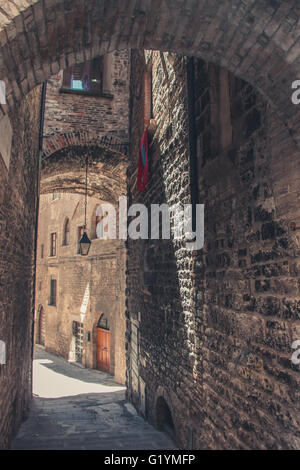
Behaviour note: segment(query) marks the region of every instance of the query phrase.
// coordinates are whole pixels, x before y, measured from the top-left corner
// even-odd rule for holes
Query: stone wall
[[[9,115],[13,132],[12,149],[8,174],[2,173],[5,179],[2,183],[3,195],[1,199],[0,212],[1,227],[0,236],[1,265],[0,296],[1,300],[0,311],[0,339],[6,343],[6,365],[0,365],[0,448],[6,448],[9,444],[11,437],[16,431],[21,420],[27,412],[29,401],[31,397],[31,364],[32,352],[33,298],[33,262],[37,188],[40,106],[40,87],[28,94],[18,107],[10,111]]]
[[[299,382],[299,367],[291,364],[292,342],[299,338],[299,210],[297,206],[299,174],[298,155],[291,137],[273,109],[249,84],[237,79],[225,70],[199,60],[194,60],[195,93],[194,97],[198,176],[198,202],[205,204],[205,244],[203,250],[188,253],[178,241],[129,241],[127,281],[128,390],[129,397],[151,422],[161,425],[155,405],[162,396],[171,411],[178,442],[185,447],[222,449],[299,448],[299,405],[297,401]],[[187,59],[172,54],[146,53],[147,68],[142,52],[134,52],[132,57],[131,118],[131,167],[129,173],[129,189],[132,202],[160,203],[189,202],[191,193],[189,156],[187,85]],[[143,129],[143,75],[152,61],[153,118],[150,128],[151,177],[146,194],[138,194],[135,189],[138,148]],[[141,93],[136,93],[136,83],[141,83]]]

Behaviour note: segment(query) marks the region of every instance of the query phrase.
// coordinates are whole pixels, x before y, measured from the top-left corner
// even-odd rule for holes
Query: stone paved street
[[[148,449],[153,450],[176,448],[168,437],[155,429],[138,416],[134,409],[125,399],[125,388],[115,383],[109,375],[101,372],[85,369],[69,363],[40,349],[35,349],[33,387],[34,397],[29,417],[22,425],[12,447],[14,449],[85,449],[118,450]]]

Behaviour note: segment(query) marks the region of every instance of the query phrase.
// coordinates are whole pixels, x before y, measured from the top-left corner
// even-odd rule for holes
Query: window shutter
[[[103,57],[100,57],[93,59],[91,63],[91,73],[90,71],[91,77],[91,90],[94,91],[100,92],[102,91],[103,83]]]

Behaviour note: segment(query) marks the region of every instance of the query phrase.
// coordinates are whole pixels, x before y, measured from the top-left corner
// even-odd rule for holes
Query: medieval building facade
[[[80,255],[79,242],[84,230],[85,197],[81,195],[65,193],[57,194],[41,194],[40,204],[36,285],[36,315],[35,344],[45,347],[49,351],[59,355],[72,362],[76,362],[86,367],[101,370],[112,374],[119,383],[125,383],[125,322],[124,318],[125,260],[125,245],[117,240],[112,241],[97,238],[97,229],[99,235],[105,235],[105,217],[96,216],[98,207],[105,202],[94,198],[87,198],[87,233],[91,240],[91,246],[87,256]]]

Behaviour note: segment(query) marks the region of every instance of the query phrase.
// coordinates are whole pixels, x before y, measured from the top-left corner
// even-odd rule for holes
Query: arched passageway
[[[11,317],[28,340],[23,351],[16,354],[10,364],[9,377],[19,377],[20,392],[1,407],[5,410],[4,422],[8,430],[0,439],[0,446],[7,446],[14,429],[9,417],[14,413],[15,423],[19,422],[31,392],[22,369],[30,370],[30,313],[32,298],[30,292],[31,267],[33,248],[33,231],[37,190],[38,132],[40,91],[34,88],[60,69],[113,50],[132,47],[172,51],[189,56],[200,57],[205,60],[220,65],[251,84],[270,105],[268,142],[272,141],[271,162],[285,157],[285,145],[288,141],[288,155],[293,161],[293,168],[298,169],[296,155],[299,137],[298,124],[300,109],[291,102],[291,85],[299,73],[298,26],[299,20],[296,2],[252,1],[220,2],[157,0],[120,2],[116,0],[86,2],[78,0],[69,3],[61,0],[15,2],[6,1],[6,14],[0,17],[0,77],[6,84],[8,105],[1,108],[9,114],[15,139],[8,179],[3,216],[6,231],[2,232],[6,269],[12,271],[6,283],[12,288],[3,290],[4,303],[11,309],[4,318]],[[287,331],[297,332],[298,325],[279,325],[272,314],[267,327],[275,331],[273,338],[266,328],[266,321],[253,315],[252,319],[258,330],[247,329],[247,323],[233,316],[230,320],[206,303],[206,309],[197,311],[195,317],[187,321],[189,327],[194,321],[201,331],[212,335],[212,350],[205,349],[200,362],[193,353],[183,358],[188,371],[186,380],[199,388],[199,395],[193,410],[199,413],[210,445],[217,441],[235,446],[253,447],[257,441],[253,440],[252,430],[258,440],[271,447],[280,447],[289,442],[291,447],[299,446],[299,437],[288,425],[298,427],[297,412],[290,404],[295,402],[295,370],[283,377],[276,361],[279,356],[281,364],[289,362]],[[224,431],[226,424],[211,419],[210,413],[217,408],[220,417],[224,411],[219,405],[219,397],[225,393],[218,380],[221,375],[224,382],[236,388],[234,409],[239,402],[241,413],[240,417],[231,409],[238,437]],[[271,386],[267,377],[259,375],[262,365],[250,352],[249,330],[257,335],[261,333],[265,344],[258,352],[275,360],[274,369],[265,364],[266,372],[276,378]],[[222,345],[224,331],[231,339],[229,350],[236,362],[230,363],[231,375],[226,373],[214,376],[214,365],[222,363],[222,358],[215,353]],[[239,311],[240,296],[222,295],[208,278],[207,284],[213,302],[218,297],[219,305]],[[288,257],[279,268],[285,274],[289,268],[290,277],[282,287],[283,295],[292,291],[295,300],[299,293],[295,280],[298,271],[295,262],[290,268]],[[264,303],[254,304],[252,295],[244,294],[243,301],[248,303],[250,313],[254,309],[263,315],[273,313],[276,303],[271,295]],[[254,388],[245,402],[239,395],[240,380],[236,380],[237,368],[245,380],[254,385],[259,381],[259,392]],[[248,259],[262,263],[265,255],[267,260],[286,249],[288,242],[283,240],[277,252],[259,250]],[[262,236],[267,238],[282,230],[282,226],[275,228],[269,220],[259,220],[265,223]],[[195,259],[188,267],[198,265],[192,283],[199,282],[197,289],[202,290],[201,269],[203,260]],[[269,278],[256,282],[251,279],[250,286],[264,295],[270,284]],[[201,338],[195,341],[189,329],[183,332],[184,341],[201,351]],[[245,266],[245,247],[239,245],[234,256],[239,268]],[[189,401],[190,397],[180,390],[181,382],[177,381],[176,388],[178,409],[182,401]],[[263,427],[274,428],[267,423],[270,417],[276,424],[277,437],[264,435]],[[295,319],[295,310],[287,298],[283,315]],[[164,343],[163,329],[157,328],[155,344]],[[289,234],[296,258],[299,242],[298,238]],[[227,257],[222,254],[217,256],[218,267],[226,266]],[[205,303],[205,294],[193,292],[202,307]],[[47,193],[58,189],[55,182],[50,179]],[[181,292],[179,288],[173,300],[180,303],[185,284]],[[288,405],[280,400],[284,392],[292,399]],[[276,393],[279,398],[275,407],[268,393]],[[203,369],[210,371],[207,383],[203,386]],[[259,406],[253,421],[248,419],[254,409],[253,402]],[[7,321],[3,333],[9,338],[8,331],[13,322]],[[166,325],[172,313],[167,307],[164,316]],[[191,305],[187,302],[180,311],[183,316]],[[248,279],[237,277],[240,286],[244,285]],[[277,192],[285,191],[278,178]],[[9,244],[9,233],[14,233],[14,244]],[[239,330],[241,338],[229,335],[233,331]],[[203,397],[207,397],[205,412],[201,407]],[[217,230],[213,222],[210,229],[214,236]],[[263,218],[268,211],[262,209],[258,216]],[[255,364],[254,371],[248,372],[252,360]],[[282,428],[287,430],[284,439],[280,437]],[[171,256],[168,261],[169,265],[178,261]],[[211,377],[219,393],[212,390]],[[238,225],[249,223],[240,217]],[[249,152],[246,159],[248,164],[253,155]],[[13,298],[17,307],[15,311],[9,295]],[[159,295],[158,285],[151,288]],[[218,178],[224,167],[220,166],[217,173]],[[158,272],[158,279],[163,280],[163,274]],[[267,419],[263,407],[264,402],[267,408]],[[82,177],[77,186],[82,188]],[[154,319],[145,319],[155,325]],[[251,198],[257,197],[254,189]],[[280,171],[274,164],[275,173]],[[37,106],[31,110],[32,102]],[[137,248],[134,254],[140,254]]]
[[[46,350],[86,367],[101,370],[112,374],[119,383],[124,383],[125,369],[124,320],[125,301],[124,294],[115,290],[113,286],[125,283],[125,271],[122,260],[125,254],[124,241],[102,239],[97,231],[96,210],[104,204],[110,205],[117,209],[119,197],[126,195],[126,169],[128,164],[127,157],[113,148],[88,145],[85,137],[84,142],[77,142],[78,145],[65,145],[56,150],[53,143],[54,152],[42,158],[39,205],[39,216],[37,250],[37,281],[36,304],[44,302],[49,329],[44,342]],[[91,246],[87,257],[78,256],[79,252],[78,242],[82,236],[84,230],[91,240]],[[111,333],[106,327],[105,316],[99,317],[99,309],[110,312]],[[53,281],[55,285],[54,299],[47,300]],[[59,145],[59,139],[52,139]],[[87,189],[87,198],[85,201],[85,189]]]

